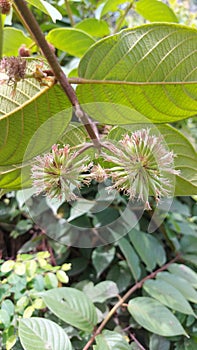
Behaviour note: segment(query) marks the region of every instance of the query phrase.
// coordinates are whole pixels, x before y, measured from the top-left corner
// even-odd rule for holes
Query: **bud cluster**
[[[1,60],[0,65],[0,71],[4,73],[8,76],[8,82],[16,83],[25,78],[26,68],[26,60],[19,57],[15,57],[14,56],[10,57],[5,57]]]

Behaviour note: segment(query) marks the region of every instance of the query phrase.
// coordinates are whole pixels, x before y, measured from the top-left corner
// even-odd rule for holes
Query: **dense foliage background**
[[[173,109],[178,99],[178,108],[172,112],[172,106],[164,103],[157,113],[145,104],[145,99],[134,86],[130,92],[131,99],[123,99],[120,87],[105,87],[105,94],[102,87],[82,84],[77,85],[77,95],[81,103],[105,101],[107,95],[111,103],[122,102],[124,106],[129,106],[130,100],[137,105],[135,114],[130,116],[126,124],[133,124],[139,114],[144,113],[164,136],[169,147],[173,148],[177,154],[176,168],[182,170],[183,178],[177,177],[175,196],[168,211],[158,210],[153,218],[155,204],[152,200],[153,211],[145,211],[135,227],[120,239],[107,244],[87,248],[78,244],[72,245],[72,237],[64,244],[66,233],[61,231],[61,220],[65,219],[72,225],[78,227],[98,228],[109,224],[120,216],[129,199],[122,192],[113,199],[106,198],[106,210],[92,214],[91,210],[98,200],[98,182],[92,181],[91,185],[82,187],[82,195],[87,200],[71,204],[63,201],[58,207],[46,197],[39,196],[39,209],[53,219],[46,228],[36,222],[33,213],[37,205],[30,189],[23,189],[30,186],[29,164],[23,163],[25,170],[22,174],[23,184],[21,190],[21,165],[29,141],[40,125],[57,112],[71,107],[62,90],[56,85],[51,88],[49,75],[44,82],[35,81],[33,91],[29,80],[17,83],[16,92],[11,84],[1,84],[1,131],[3,141],[7,130],[11,130],[2,149],[0,159],[0,186],[2,190],[0,205],[0,250],[1,254],[0,315],[0,345],[2,349],[29,350],[40,349],[69,350],[73,349],[116,350],[142,349],[159,350],[195,350],[197,345],[197,271],[197,257],[196,154],[195,150],[196,126],[195,87],[187,87],[193,102],[187,100],[184,88],[175,87],[178,91],[173,90]],[[115,0],[31,1],[27,2],[71,83],[77,84],[77,78],[105,80],[105,67],[112,65],[116,56],[126,46],[121,30],[127,28],[132,31],[137,25],[136,35],[154,30],[158,36],[164,31],[177,25],[177,37],[185,43],[172,58],[175,66],[182,52],[190,49],[190,36],[196,41],[197,1],[159,1],[153,0],[125,1]],[[1,15],[1,38],[0,42],[2,57],[29,56],[29,75],[35,68],[35,64],[47,64],[43,59],[42,50],[35,42],[14,1],[12,9],[8,16]],[[105,116],[101,117],[97,108],[92,111],[102,136],[118,140],[122,128],[113,125],[125,124],[124,115],[102,110]],[[69,130],[61,141],[75,145],[89,139],[83,127],[77,124],[75,115]],[[125,69],[131,70],[130,63],[125,59],[122,70],[113,66],[113,80],[124,80]],[[196,81],[196,55],[192,52],[192,58],[181,66],[182,70],[189,68],[193,73],[192,79]],[[105,62],[106,47],[113,46],[119,40],[118,51]],[[151,106],[159,100],[160,93],[150,87]],[[20,94],[21,90],[31,92],[27,102]],[[23,127],[27,133],[20,144]],[[137,48],[133,55],[140,61]],[[46,101],[50,101],[50,109],[46,111]],[[68,115],[65,122],[69,124],[72,115]],[[150,222],[155,225],[156,230],[150,230]],[[21,124],[21,110],[25,121]],[[33,124],[36,115],[38,124]],[[51,124],[45,128],[51,131]],[[34,153],[39,152],[35,145]],[[136,69],[139,78],[141,73]],[[170,87],[168,93],[172,97]]]

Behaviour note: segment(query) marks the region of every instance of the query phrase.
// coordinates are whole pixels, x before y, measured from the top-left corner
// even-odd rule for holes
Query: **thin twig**
[[[72,27],[75,25],[74,19],[72,13],[70,5],[68,0],[64,0],[68,16]]]
[[[92,336],[83,349],[84,350],[88,350],[89,348],[93,343],[97,335],[99,335],[103,329],[110,319],[114,314],[117,310],[136,290],[141,289],[143,285],[145,282],[146,281],[155,277],[158,273],[163,271],[165,270],[172,264],[180,259],[180,255],[177,255],[176,257],[164,265],[160,268],[153,272],[147,276],[130,288],[127,292],[114,306],[109,312],[98,328],[96,330]]]
[[[120,18],[118,22],[117,20],[117,23],[113,32],[113,34],[115,34],[119,31],[124,20],[126,16],[130,10],[133,6],[133,1],[131,1],[126,8],[123,14]]]
[[[53,73],[68,97],[70,101],[75,109],[75,113],[76,115],[84,125],[88,134],[92,140],[95,147],[100,148],[100,142],[98,133],[96,125],[92,121],[89,117],[83,110],[80,105],[78,99],[74,90],[70,84],[59,63],[55,55],[50,48],[33,14],[29,9],[25,1],[23,0],[14,0],[16,6],[22,18],[26,25],[38,46],[42,51],[52,69]]]
[[[137,339],[134,334],[130,333],[129,334],[132,339],[138,346],[141,350],[146,350],[143,346]]]

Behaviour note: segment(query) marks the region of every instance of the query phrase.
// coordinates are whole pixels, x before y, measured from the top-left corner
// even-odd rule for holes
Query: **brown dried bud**
[[[11,1],[9,0],[0,0],[0,13],[7,15],[10,13],[11,7]]]
[[[19,49],[18,52],[20,57],[30,57],[30,51],[26,46],[25,44],[22,44]]]

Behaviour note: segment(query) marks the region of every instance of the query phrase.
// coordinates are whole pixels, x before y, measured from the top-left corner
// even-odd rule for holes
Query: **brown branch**
[[[92,121],[89,117],[83,110],[80,105],[78,99],[74,90],[70,84],[59,63],[55,55],[50,48],[34,16],[28,7],[24,0],[14,0],[16,6],[23,20],[31,35],[34,39],[37,44],[42,51],[52,69],[53,73],[68,97],[71,103],[75,109],[75,113],[76,115],[84,125],[89,135],[93,142],[95,147],[99,148],[100,144],[99,138],[96,125]]]
[[[89,348],[93,343],[96,337],[96,336],[100,334],[104,327],[117,310],[136,290],[141,289],[143,285],[145,282],[146,281],[150,279],[155,278],[158,273],[163,271],[167,269],[170,265],[177,261],[181,258],[180,255],[177,255],[176,257],[164,265],[160,268],[150,274],[137,283],[127,291],[127,292],[114,306],[107,315],[100,325],[96,330],[88,342],[83,349],[84,350],[88,350]]]
[[[132,339],[138,346],[141,350],[146,350],[142,345],[137,339],[134,334],[131,333],[129,334]]]

